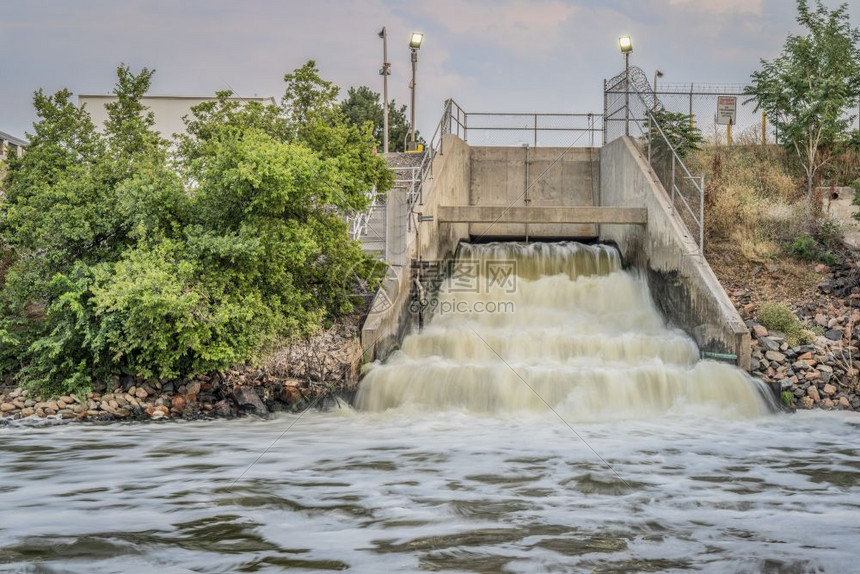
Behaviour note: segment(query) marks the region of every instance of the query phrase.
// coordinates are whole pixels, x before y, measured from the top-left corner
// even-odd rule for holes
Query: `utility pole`
[[[630,136],[630,131],[629,129],[630,117],[630,62],[629,64],[630,54],[633,50],[632,38],[629,35],[619,36],[619,46],[621,51],[625,57],[625,135]]]
[[[625,85],[625,135],[630,136],[629,124],[630,118],[630,80],[629,65],[630,51],[625,51],[625,78],[626,76]]]
[[[412,74],[412,78],[410,83],[411,95],[411,133],[409,151],[413,151],[417,150],[415,116],[416,112],[415,108],[416,102],[416,77],[418,57],[418,51],[423,40],[423,34],[419,32],[413,32],[411,36],[409,45],[411,54]]]
[[[388,77],[390,74],[390,65],[387,54],[387,30],[384,26],[378,35],[383,41],[383,65],[379,72],[383,77],[383,153],[389,153],[389,110],[388,87]]]
[[[659,70],[655,71],[653,86],[654,96],[653,111],[657,111],[658,101],[659,103],[658,94],[657,81],[664,76],[663,72]]]

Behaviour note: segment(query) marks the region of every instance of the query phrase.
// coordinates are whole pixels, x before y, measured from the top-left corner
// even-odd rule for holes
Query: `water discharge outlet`
[[[361,409],[375,411],[397,408],[432,410],[460,409],[493,415],[552,408],[568,421],[658,417],[670,413],[697,411],[728,418],[756,417],[774,408],[770,390],[735,367],[711,360],[701,360],[699,349],[691,338],[679,330],[670,329],[652,301],[645,279],[622,269],[619,253],[611,246],[562,242],[558,243],[519,243],[461,244],[457,255],[438,277],[437,285],[426,288],[423,331],[406,336],[401,349],[392,354],[387,362],[372,367],[362,383],[355,403]],[[725,360],[731,357],[707,353],[704,357]]]

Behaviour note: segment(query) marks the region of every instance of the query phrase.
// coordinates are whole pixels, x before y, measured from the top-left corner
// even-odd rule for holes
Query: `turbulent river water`
[[[665,328],[641,280],[621,270],[614,251],[600,247],[538,245],[464,246],[458,261],[471,270],[455,269],[432,302],[438,312],[423,333],[407,338],[400,353],[369,371],[354,405],[261,420],[36,426],[19,422],[0,428],[0,571],[65,572],[261,572],[305,570],[512,572],[555,571],[858,572],[857,549],[860,538],[860,416],[850,413],[774,414],[761,385],[729,366],[699,360],[696,348],[684,335]],[[488,311],[476,302],[510,302],[513,307]]]

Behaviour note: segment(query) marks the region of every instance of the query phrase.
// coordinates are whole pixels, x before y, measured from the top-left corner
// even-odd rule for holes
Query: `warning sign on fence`
[[[716,123],[719,125],[736,125],[737,119],[737,97],[733,96],[719,96],[717,100],[717,104]]]

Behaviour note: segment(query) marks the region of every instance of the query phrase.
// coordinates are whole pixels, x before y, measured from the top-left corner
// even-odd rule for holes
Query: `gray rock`
[[[766,351],[778,351],[780,347],[780,343],[770,337],[763,337],[758,339],[759,343],[763,346]]]
[[[236,387],[233,392],[233,397],[239,406],[252,411],[260,415],[264,415],[268,413],[268,410],[254,390],[247,387]]]
[[[233,413],[229,403],[227,400],[222,400],[217,402],[213,405],[212,412],[215,416],[224,417],[229,417],[233,416]]]
[[[785,360],[785,356],[781,353],[780,353],[775,350],[769,350],[765,355],[768,360],[779,363],[783,362]]]
[[[822,383],[826,384],[829,383],[832,376],[830,372],[824,370],[820,370],[821,379]]]
[[[824,336],[828,339],[832,341],[841,341],[843,337],[842,330],[832,329],[825,332]]]
[[[789,389],[793,386],[791,381],[788,379],[784,379],[780,381],[780,388],[781,390],[785,390]]]

